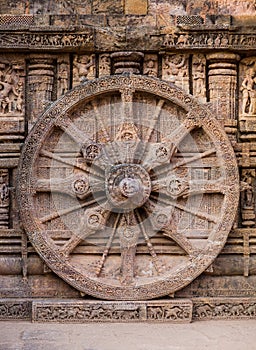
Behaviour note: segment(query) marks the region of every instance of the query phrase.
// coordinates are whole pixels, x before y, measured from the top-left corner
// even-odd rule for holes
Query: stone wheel
[[[234,219],[239,196],[238,173],[232,147],[215,118],[192,98],[173,86],[158,80],[139,76],[114,76],[93,81],[79,87],[64,96],[42,115],[28,137],[21,156],[18,196],[23,224],[33,246],[53,271],[81,292],[105,299],[140,300],[163,296],[173,293],[188,284],[211,264],[224,245]]]

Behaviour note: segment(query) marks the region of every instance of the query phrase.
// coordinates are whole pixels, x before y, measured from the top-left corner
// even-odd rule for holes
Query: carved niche
[[[65,95],[42,115],[27,138],[22,154],[19,170],[18,198],[23,225],[33,246],[52,270],[70,284],[82,292],[105,299],[128,300],[143,300],[171,294],[190,283],[212,263],[223,247],[233,223],[239,196],[238,172],[234,153],[225,133],[211,113],[190,96],[173,86],[154,78],[131,75],[106,77],[81,85]]]
[[[240,86],[239,92],[240,92],[239,120],[240,122],[240,130],[242,134],[241,138],[247,140],[256,140],[256,57],[248,57],[240,62],[240,75],[239,73],[240,80],[239,82]]]

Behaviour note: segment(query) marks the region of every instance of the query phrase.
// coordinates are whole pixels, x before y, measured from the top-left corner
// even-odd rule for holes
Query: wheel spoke
[[[124,213],[120,221],[119,228],[119,232],[121,255],[121,280],[120,278],[122,284],[129,285],[133,283],[134,275],[135,260],[136,250],[138,239],[140,231],[133,211],[128,213]]]
[[[156,167],[163,166],[161,165],[169,164],[171,159],[177,150],[177,148],[182,140],[195,128],[196,128],[196,124],[194,120],[190,118],[186,118],[182,124],[169,135],[165,136],[162,142],[157,144],[149,144],[147,148],[147,152],[145,158],[142,162],[142,165],[146,168],[147,172]]]
[[[165,102],[164,100],[159,100],[155,109],[155,112],[152,118],[152,122],[150,126],[147,131],[146,136],[145,134],[144,141],[145,143],[149,142],[150,138],[151,138],[152,134],[156,128],[157,123],[159,119],[160,114],[163,106]]]
[[[75,235],[74,234],[71,238],[61,249],[62,254],[67,257],[68,256],[72,253],[75,248],[86,238],[94,234],[98,231],[104,228],[107,220],[110,214],[109,210],[92,208],[87,210],[83,218],[82,219],[82,226],[79,233]]]
[[[75,174],[64,179],[62,178],[38,179],[35,183],[33,189],[38,192],[54,192],[68,194],[69,196],[81,199],[85,199],[87,197],[92,193],[91,190],[88,177],[82,174]],[[99,191],[104,191],[104,185],[102,181],[101,182],[97,181],[98,182],[94,182],[93,187],[94,192]]]
[[[191,157],[188,159],[184,159],[184,160],[177,163],[172,167],[172,170],[176,169],[180,167],[196,161],[200,159],[202,159],[215,153],[216,153],[216,150],[212,148],[212,149],[209,150],[192,157]]]
[[[83,145],[88,143],[92,143],[93,141],[90,137],[83,132],[75,125],[71,119],[65,116],[64,118],[57,120],[58,121],[54,124],[57,126],[61,128],[65,133],[71,137],[71,139],[77,143],[79,147],[79,150],[82,146]]]
[[[100,260],[96,269],[96,275],[99,277],[100,274],[104,265],[106,259],[109,253],[114,237],[116,233],[117,228],[120,218],[121,214],[118,214],[116,218],[112,232],[104,249],[104,251],[101,260]]]
[[[117,156],[118,150],[114,149],[113,144],[105,126],[105,125],[99,112],[98,107],[95,101],[92,101],[91,103],[93,107],[96,121],[99,127],[103,134],[104,139],[104,143],[105,142],[109,144],[109,147],[105,147],[106,153],[110,161],[110,163],[118,163],[118,158]]]
[[[192,245],[188,239],[183,235],[179,233],[178,234],[175,230],[167,229],[169,228],[164,228],[163,231],[163,235],[169,238],[170,238],[178,244],[188,255],[192,255],[194,254],[196,250]]]
[[[218,193],[225,194],[228,189],[223,178],[216,180],[196,180],[188,182],[184,179],[180,179],[176,177],[167,178],[169,177],[160,180],[156,180],[152,182],[152,191],[169,196],[173,199],[181,198],[185,198],[194,195],[201,194],[214,193]],[[173,180],[178,181],[178,184],[176,188],[170,185]]]
[[[166,136],[165,138],[167,143],[169,144],[171,143],[176,147],[178,147],[181,142],[191,131],[197,127],[196,121],[191,118],[187,117],[180,125],[179,127],[174,130],[171,134]]]
[[[56,154],[53,153],[42,149],[40,152],[40,154],[48,158],[53,159],[59,162],[70,166],[81,170],[91,175],[93,175],[99,178],[104,178],[104,176],[98,172],[96,172],[93,168],[86,165],[77,163],[77,161],[73,160],[73,161],[56,155]]]
[[[101,198],[102,201],[105,197],[101,197],[100,199],[94,200],[96,199],[91,200],[91,201],[76,205],[66,209],[64,209],[54,212],[39,219],[41,223],[45,223],[49,221],[53,220],[61,216],[66,215],[72,212],[94,204],[98,202]]]
[[[216,223],[218,222],[218,218],[217,217],[207,213],[202,212],[198,210],[196,211],[183,205],[176,202],[173,202],[169,200],[168,201],[163,199],[163,198],[160,199],[152,195],[151,197],[157,200],[163,204],[165,205],[174,207],[180,210],[188,213],[193,215],[210,222]]]
[[[163,272],[163,267],[160,262],[155,251],[150,239],[146,231],[139,213],[137,209],[136,211],[136,214],[140,222],[139,223],[140,228],[143,235],[149,251],[150,255],[151,255],[154,266],[157,272],[159,273]]]

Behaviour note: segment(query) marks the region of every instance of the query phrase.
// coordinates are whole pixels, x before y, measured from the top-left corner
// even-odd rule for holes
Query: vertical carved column
[[[142,72],[142,66],[144,55],[144,54],[140,52],[125,51],[123,52],[116,52],[111,54],[111,56],[112,70],[114,74],[121,74],[126,73],[141,74]]]
[[[44,110],[48,104],[56,98],[54,88],[55,83],[54,79],[56,67],[56,60],[50,56],[46,55],[40,56],[35,55],[30,57],[28,64],[27,91],[28,124],[29,130],[33,125],[38,117]]]
[[[9,189],[9,174],[7,169],[0,169],[0,229],[5,229],[9,228],[9,208],[10,204]]]
[[[214,110],[219,119],[232,120],[236,120],[237,116],[236,96],[237,86],[237,61],[239,60],[239,56],[235,54],[231,53],[222,53],[207,54],[208,66],[208,74],[209,94],[209,98],[210,102],[212,102]]]

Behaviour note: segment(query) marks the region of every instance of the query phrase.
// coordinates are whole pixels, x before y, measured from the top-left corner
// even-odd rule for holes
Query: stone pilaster
[[[236,139],[237,129],[237,63],[239,59],[239,55],[232,53],[219,52],[207,55],[208,71],[208,99],[212,104],[212,108],[216,116],[223,124],[227,133],[231,139]]]
[[[44,110],[48,104],[56,98],[54,89],[55,81],[56,60],[52,56],[46,55],[35,55],[30,57],[27,68],[28,72],[27,83],[27,105],[28,127],[30,129]]]

